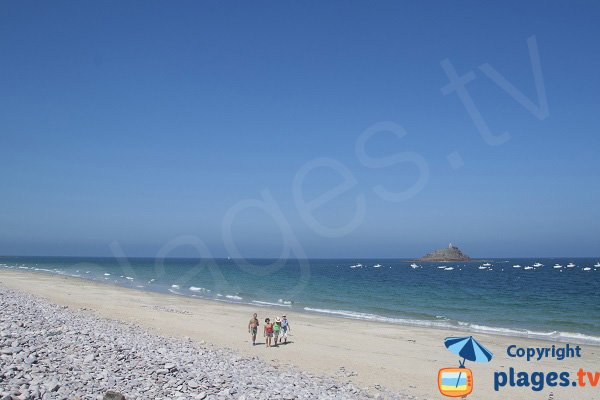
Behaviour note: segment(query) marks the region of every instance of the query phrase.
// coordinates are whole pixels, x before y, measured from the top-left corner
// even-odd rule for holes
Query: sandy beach
[[[1,270],[0,282],[7,287],[42,297],[53,303],[114,320],[133,323],[166,337],[188,338],[198,342],[204,341],[218,347],[231,349],[244,356],[255,356],[268,363],[291,364],[311,374],[330,376],[376,392],[379,387],[420,399],[442,399],[437,388],[437,372],[441,368],[458,366],[458,358],[444,348],[443,339],[449,336],[463,336],[465,333],[418,327],[404,326],[327,317],[305,313],[287,313],[292,329],[289,345],[266,349],[264,345],[252,346],[246,327],[251,314],[257,311],[259,319],[278,316],[287,311],[274,307],[255,307],[141,291],[69,277],[38,273]],[[495,354],[491,363],[467,363],[474,373],[474,389],[469,399],[504,399],[508,398],[539,399],[598,399],[600,387],[547,387],[537,393],[529,387],[505,387],[495,392],[493,380],[495,371],[508,372],[511,367],[517,371],[570,372],[573,378],[579,368],[589,371],[597,371],[600,358],[600,347],[581,345],[581,358],[567,358],[561,361],[551,358],[528,362],[522,358],[512,358],[507,355],[507,346],[514,345],[524,348],[558,346],[565,344],[496,335],[476,334],[477,339]],[[263,343],[261,333],[258,342]]]

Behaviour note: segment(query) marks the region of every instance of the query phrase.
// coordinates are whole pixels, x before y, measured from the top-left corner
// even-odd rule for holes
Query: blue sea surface
[[[0,257],[0,268],[19,269],[43,273],[67,275],[139,289],[228,302],[254,304],[259,311],[262,306],[280,307],[282,313],[305,312],[388,323],[438,327],[467,332],[481,332],[541,338],[550,340],[600,344],[600,267],[594,267],[600,260],[583,258],[523,259],[498,259],[486,261],[492,265],[484,267],[482,262],[417,263],[420,267],[412,269],[410,260],[374,259],[351,260],[345,259],[273,260],[263,259],[246,260],[220,259],[213,260],[183,259],[159,260],[148,258]],[[543,267],[532,267],[536,263],[542,263]],[[576,265],[568,269],[569,262]],[[553,268],[558,263],[563,268]]]

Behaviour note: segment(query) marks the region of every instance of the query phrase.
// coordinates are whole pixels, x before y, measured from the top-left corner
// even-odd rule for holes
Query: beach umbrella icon
[[[490,351],[478,342],[471,336],[465,337],[449,337],[444,340],[444,343],[447,349],[464,359],[460,362],[460,368],[465,368],[464,364],[466,360],[477,362],[488,362],[492,359],[493,355]],[[458,378],[456,384],[458,387],[462,373],[459,372]]]
[[[447,349],[463,358],[463,362],[460,362],[460,367],[464,369],[464,364],[466,360],[477,362],[488,362],[492,359],[493,355],[491,352],[471,336],[465,337],[449,337],[444,340],[444,343]]]

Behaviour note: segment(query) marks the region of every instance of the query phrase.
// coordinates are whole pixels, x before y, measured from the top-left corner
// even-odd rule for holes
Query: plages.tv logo
[[[442,395],[449,397],[465,397],[471,393],[473,389],[473,375],[472,371],[464,366],[466,360],[477,362],[487,362],[491,361],[493,354],[471,336],[465,337],[449,337],[444,340],[445,347],[453,353],[462,358],[458,368],[443,368],[438,371],[438,387]]]

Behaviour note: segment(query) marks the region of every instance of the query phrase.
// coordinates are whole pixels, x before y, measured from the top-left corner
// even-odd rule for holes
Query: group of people
[[[286,344],[288,340],[288,334],[291,330],[289,322],[286,316],[284,315],[281,318],[277,316],[273,322],[268,318],[265,319],[265,324],[263,328],[263,335],[265,338],[265,343],[266,347],[278,346],[279,342]],[[256,313],[254,313],[248,324],[248,331],[252,337],[252,342],[253,346],[256,345],[256,338],[259,325],[259,321]]]

